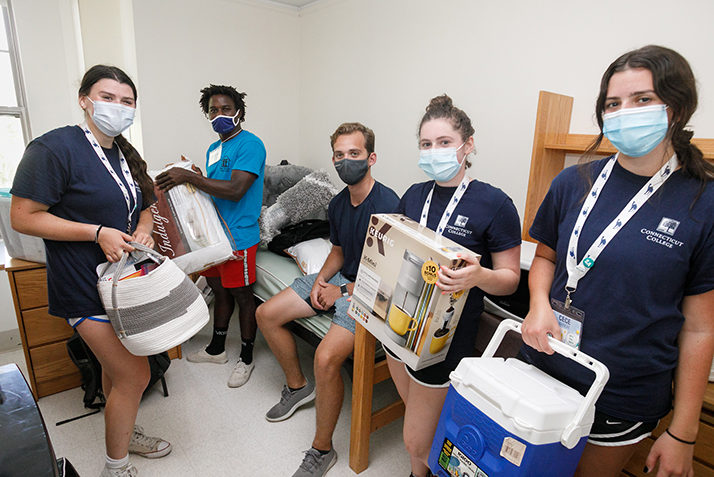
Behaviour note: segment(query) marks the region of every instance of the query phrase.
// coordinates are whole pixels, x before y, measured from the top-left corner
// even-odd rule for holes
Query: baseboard
[[[22,349],[22,345],[20,336],[19,329],[11,330],[0,332],[0,352],[14,351]]]

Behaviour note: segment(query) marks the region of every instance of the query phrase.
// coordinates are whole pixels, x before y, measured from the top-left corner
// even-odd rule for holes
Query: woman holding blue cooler
[[[693,449],[714,346],[714,167],[703,159],[702,152],[690,142],[693,132],[684,129],[698,105],[695,79],[687,61],[675,51],[654,45],[622,54],[603,74],[595,113],[602,132],[583,158],[588,158],[606,136],[619,152],[613,156],[567,168],[555,178],[529,232],[539,242],[530,273],[531,306],[522,328],[524,358],[558,379],[584,393],[593,378],[580,367],[553,353],[546,336],[555,336],[608,366],[610,378],[596,405],[595,421],[575,475],[580,476],[618,476],[633,454],[637,443],[651,434],[662,418],[675,409],[668,429],[655,442],[646,460],[645,473],[658,468],[657,476],[692,476]]]
[[[405,444],[410,455],[412,477],[425,477],[431,474],[428,465],[429,452],[449,385],[449,375],[463,358],[472,355],[478,327],[478,318],[483,310],[483,297],[485,292],[497,295],[507,295],[516,291],[520,276],[520,220],[511,199],[501,190],[467,176],[466,169],[471,165],[467,157],[474,149],[473,128],[467,115],[453,105],[451,98],[444,94],[431,100],[421,121],[419,131],[420,167],[432,180],[411,186],[401,199],[396,212],[401,213],[457,243],[481,255],[480,261],[464,255],[468,265],[458,271],[442,267],[438,274],[437,285],[444,294],[463,290],[470,291],[445,361],[417,371],[409,368],[388,350],[387,357],[390,372],[406,407],[403,435]]]

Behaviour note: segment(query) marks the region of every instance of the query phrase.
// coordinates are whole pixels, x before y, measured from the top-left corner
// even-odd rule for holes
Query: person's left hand
[[[319,288],[318,290],[317,297],[318,301],[324,310],[328,310],[342,295],[339,287],[335,285],[330,284],[319,279],[318,284]]]
[[[140,243],[150,248],[154,248],[154,241],[151,234],[147,234],[146,232],[136,230],[132,237],[132,241],[135,242]]]
[[[166,191],[174,187],[191,181],[192,176],[196,176],[196,173],[187,170],[180,167],[173,167],[158,175],[154,181],[161,191]]]
[[[654,443],[647,458],[645,464],[649,471],[653,470],[659,461],[659,467],[656,477],[693,477],[694,475],[692,464],[694,446],[688,444],[680,443],[664,432]]]
[[[467,262],[466,266],[457,270],[453,270],[441,265],[438,274],[438,280],[436,284],[442,290],[444,294],[452,293],[463,290],[468,290],[481,283],[481,276],[484,270],[480,263],[479,258],[473,256],[469,254],[464,255],[458,254],[456,256]]]

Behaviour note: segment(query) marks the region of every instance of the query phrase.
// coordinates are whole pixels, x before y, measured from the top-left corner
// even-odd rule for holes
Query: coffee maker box
[[[348,314],[360,323],[384,345],[411,368],[417,370],[444,360],[449,348],[468,294],[468,289],[445,295],[437,285],[437,272],[442,265],[455,270],[466,265],[466,261],[456,255],[480,256],[471,251],[400,214],[376,214],[371,216],[369,229],[365,241]]]

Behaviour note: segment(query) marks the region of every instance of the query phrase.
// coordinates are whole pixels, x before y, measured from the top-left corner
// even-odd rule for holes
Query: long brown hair
[[[124,136],[120,134],[114,138],[114,141],[120,149],[125,157],[133,178],[140,188],[142,193],[144,207],[151,205],[155,200],[154,189],[154,185],[152,180],[147,173],[147,165],[138,152],[129,142]],[[88,96],[94,84],[103,79],[112,79],[122,84],[126,84],[130,86],[133,92],[135,102],[138,98],[137,90],[132,80],[127,74],[117,67],[104,65],[95,65],[86,72],[82,79],[78,93],[81,96]]]
[[[670,109],[673,113],[666,136],[671,142],[684,174],[699,179],[703,188],[708,181],[714,180],[714,165],[705,160],[700,149],[690,142],[694,132],[684,128],[697,108],[698,102],[696,83],[692,70],[687,60],[674,50],[656,45],[650,45],[623,54],[608,67],[601,80],[599,95],[596,102],[596,118],[601,132],[583,155],[585,159],[592,157],[603,140],[603,118],[609,82],[614,74],[628,69],[643,68],[652,72],[654,90],[656,94]]]

